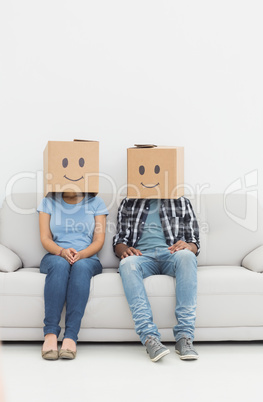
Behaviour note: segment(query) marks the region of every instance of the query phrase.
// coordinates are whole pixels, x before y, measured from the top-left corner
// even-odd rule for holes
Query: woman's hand
[[[83,250],[82,250],[78,252],[76,251],[73,257],[73,262],[72,264],[81,259],[85,258],[84,253],[83,255]]]
[[[62,257],[68,262],[72,265],[75,261],[76,263],[75,257],[78,253],[79,254],[76,250],[72,248],[67,248],[69,249],[63,249],[61,253],[61,257]]]
[[[82,250],[78,252],[74,249],[72,248],[68,248],[70,249],[66,249],[62,250],[61,256],[64,258],[72,265],[76,262],[81,259],[86,258],[84,254],[83,250]]]

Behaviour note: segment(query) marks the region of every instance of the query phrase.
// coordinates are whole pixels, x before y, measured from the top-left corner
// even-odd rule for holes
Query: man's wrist
[[[118,243],[115,248],[115,252],[118,257],[121,258],[121,257],[125,251],[129,248],[129,246],[123,243]]]
[[[198,249],[197,244],[192,242],[190,243],[189,244],[191,248],[191,250],[195,255],[197,253]]]

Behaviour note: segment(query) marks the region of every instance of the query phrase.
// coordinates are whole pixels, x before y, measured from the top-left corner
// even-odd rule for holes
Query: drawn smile
[[[141,181],[141,185],[147,188],[153,188],[159,185],[159,183],[155,184],[157,185],[150,186],[144,185]]]
[[[80,180],[85,178],[83,176],[78,179],[72,179],[68,178],[65,174],[64,176],[67,180],[74,181],[75,181],[75,182]]]

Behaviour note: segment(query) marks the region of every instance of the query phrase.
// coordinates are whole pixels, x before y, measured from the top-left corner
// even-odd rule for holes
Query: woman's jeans
[[[65,329],[64,338],[69,338],[77,342],[81,322],[89,296],[90,286],[90,281],[93,276],[102,272],[102,267],[100,261],[95,258],[80,259],[71,266],[63,257],[48,253],[43,258],[40,265],[40,273],[47,274],[45,282],[44,295],[45,304],[44,335],[51,333],[59,336],[61,329],[59,325],[64,304],[66,303],[66,308]]]
[[[175,315],[177,320],[177,324],[173,329],[176,342],[184,336],[193,340],[194,335],[196,312],[197,288],[197,259],[193,252],[187,249],[181,250],[171,254],[169,250],[165,248],[155,248],[143,253],[143,256],[130,256],[125,258],[120,261],[119,269],[122,280],[125,293],[132,315],[135,325],[136,332],[140,337],[142,344],[145,344],[148,335],[150,335],[160,339],[160,334],[157,327],[153,322],[152,312],[144,286],[143,279],[153,275],[168,275],[176,278],[176,302]]]

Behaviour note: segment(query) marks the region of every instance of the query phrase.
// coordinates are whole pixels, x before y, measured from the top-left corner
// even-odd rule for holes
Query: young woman
[[[42,358],[49,360],[55,360],[59,358],[74,359],[76,355],[76,346],[81,322],[89,295],[91,277],[102,272],[102,267],[97,256],[98,251],[102,248],[104,242],[107,210],[103,200],[99,197],[89,194],[70,192],[72,193],[54,193],[50,196],[45,197],[38,208],[41,241],[43,246],[48,252],[43,258],[40,265],[40,272],[46,274],[44,293],[45,306],[44,333],[45,339],[42,349]],[[59,324],[63,307],[66,302],[65,331],[60,351],[59,352],[57,342],[61,329]]]

